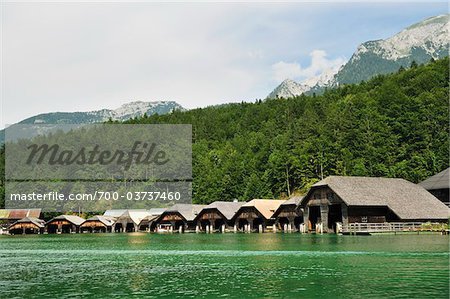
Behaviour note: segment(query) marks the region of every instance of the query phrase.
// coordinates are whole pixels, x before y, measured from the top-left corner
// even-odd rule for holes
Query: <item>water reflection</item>
[[[223,296],[248,298],[299,297],[346,298],[381,297],[428,298],[448,298],[449,284],[448,280],[449,270],[448,236],[427,235],[358,237],[352,236],[281,234],[209,234],[161,235],[137,233],[133,234],[56,235],[0,237],[0,298],[52,296],[58,298],[68,294],[74,297],[168,297],[181,296],[190,298]]]

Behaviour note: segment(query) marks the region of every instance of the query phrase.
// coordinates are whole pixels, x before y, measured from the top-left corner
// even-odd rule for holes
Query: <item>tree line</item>
[[[449,59],[445,58],[422,65],[413,64],[409,69],[402,68],[397,73],[377,76],[368,81],[327,90],[321,95],[302,95],[294,98],[258,100],[252,103],[247,102],[235,103],[183,111],[177,111],[164,115],[154,115],[131,119],[125,122],[129,124],[193,124],[193,199],[195,203],[209,203],[216,200],[248,200],[254,198],[282,198],[294,193],[303,193],[313,184],[322,178],[331,175],[398,177],[417,183],[449,166]],[[4,172],[4,149],[1,154],[0,171]],[[2,177],[1,193],[4,186]]]

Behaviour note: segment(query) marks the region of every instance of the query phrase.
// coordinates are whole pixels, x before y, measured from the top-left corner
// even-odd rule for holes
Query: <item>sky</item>
[[[431,16],[448,13],[447,1],[419,3],[362,2],[342,3],[331,2],[311,3],[307,2],[221,3],[141,3],[100,2],[94,3],[52,2],[43,3],[21,2],[2,2],[1,7],[1,128],[40,113],[60,111],[88,111],[106,108],[114,109],[130,101],[174,100],[187,109],[230,102],[251,101],[264,98],[285,78],[301,81],[346,62],[361,42],[389,37],[410,25]]]

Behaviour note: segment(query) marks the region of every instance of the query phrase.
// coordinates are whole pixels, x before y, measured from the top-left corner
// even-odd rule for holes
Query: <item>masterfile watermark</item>
[[[52,165],[58,164],[61,165],[69,165],[73,164],[82,165],[105,165],[115,163],[119,165],[124,165],[124,170],[129,170],[132,163],[148,165],[152,163],[159,165],[166,165],[169,161],[165,151],[161,150],[157,150],[157,144],[138,141],[135,141],[130,151],[118,150],[113,151],[106,149],[102,150],[98,144],[94,145],[90,151],[83,146],[79,151],[67,150],[61,150],[58,144],[49,145],[47,144],[32,144],[26,148],[31,150],[26,163],[31,165],[34,161],[37,165],[45,163]]]
[[[60,211],[75,210],[96,211],[108,208],[138,208],[159,207],[177,202],[190,203],[192,195],[192,125],[136,125],[114,124],[88,125],[39,125],[13,125],[5,130],[5,204],[7,208],[41,208],[45,211]]]

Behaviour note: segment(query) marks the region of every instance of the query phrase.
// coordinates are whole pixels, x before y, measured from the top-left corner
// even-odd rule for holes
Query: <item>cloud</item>
[[[276,63],[272,65],[273,76],[276,81],[280,82],[286,79],[291,79],[295,80],[302,81],[309,78],[317,76],[321,74],[325,71],[332,69],[336,69],[346,62],[346,61],[343,57],[339,57],[335,59],[328,59],[326,51],[322,50],[313,50],[310,54],[311,60],[311,64],[307,67],[303,67],[297,62],[287,62],[281,61]]]

